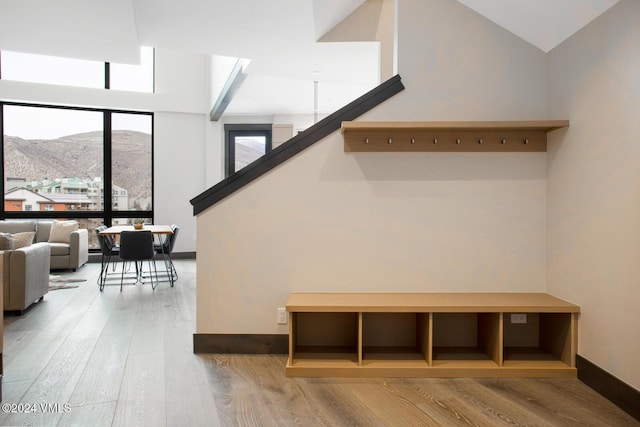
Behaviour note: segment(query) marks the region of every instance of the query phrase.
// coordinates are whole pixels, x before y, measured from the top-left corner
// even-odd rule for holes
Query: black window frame
[[[102,219],[105,225],[111,226],[114,219],[127,218],[145,218],[153,222],[155,217],[154,158],[154,112],[148,112],[68,106],[2,101],[0,101],[0,134],[2,138],[0,146],[0,163],[2,167],[2,178],[0,182],[0,192],[3,196],[3,202],[0,208],[0,219],[54,219],[62,217],[73,219]],[[31,107],[63,109],[68,110],[101,112],[103,116],[103,182],[104,206],[103,210],[61,211],[5,211],[4,198],[5,190],[4,115],[4,105]],[[137,114],[151,117],[151,204],[151,210],[145,211],[133,211],[129,210],[119,211],[113,209],[112,160],[112,133],[111,118],[112,114]],[[105,199],[109,194],[109,200]]]
[[[265,136],[265,154],[272,150],[272,124],[224,124],[225,141],[224,145],[225,149],[225,178],[236,172],[235,167],[235,138],[239,136]]]

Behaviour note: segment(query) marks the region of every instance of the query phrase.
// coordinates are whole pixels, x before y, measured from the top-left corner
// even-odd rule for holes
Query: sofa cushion
[[[12,234],[22,232],[36,232],[36,221],[0,221],[0,232],[4,233],[8,233]]]
[[[50,236],[51,228],[53,220],[39,220],[37,223],[37,228],[36,235],[34,241],[37,242],[48,242]]]
[[[71,233],[78,229],[78,221],[54,221],[51,227],[50,235],[48,241],[50,243],[70,243],[70,239]]]
[[[4,251],[5,250],[11,250],[15,249],[15,244],[11,234],[9,233],[0,233],[0,250]]]
[[[60,243],[52,242],[54,243],[49,243],[51,250],[51,256],[66,256],[70,255],[70,245],[65,243]]]
[[[14,249],[18,249],[23,247],[30,246],[33,242],[34,237],[35,235],[35,231],[29,231],[25,232],[12,233],[12,237],[14,244]]]

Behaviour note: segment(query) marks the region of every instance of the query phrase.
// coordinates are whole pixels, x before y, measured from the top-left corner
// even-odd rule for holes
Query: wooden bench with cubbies
[[[286,305],[289,316],[289,355],[285,373],[291,377],[577,377],[575,362],[577,348],[578,306],[544,293],[292,293]]]

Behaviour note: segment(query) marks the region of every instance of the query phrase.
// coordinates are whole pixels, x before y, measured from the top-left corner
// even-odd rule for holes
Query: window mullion
[[[112,212],[113,197],[112,190],[112,128],[111,111],[104,111],[104,129],[103,136],[104,140],[103,147],[103,154],[104,164],[103,169],[104,181],[103,185],[104,217],[105,223],[111,226],[113,217]]]
[[[105,79],[105,89],[110,89],[110,65],[109,61],[104,63],[105,67],[104,73]]]

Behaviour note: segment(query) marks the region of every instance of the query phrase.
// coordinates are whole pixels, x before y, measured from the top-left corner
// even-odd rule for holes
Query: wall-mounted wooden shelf
[[[287,304],[289,315],[289,356],[286,368],[286,376],[326,377],[576,377],[577,327],[579,307],[545,293],[292,293]],[[526,315],[526,323],[513,323],[511,314]]]
[[[343,122],[341,129],[344,139],[344,152],[497,152],[543,152],[547,150],[547,132],[570,126],[568,120],[546,120],[544,121],[503,121],[467,122]]]

